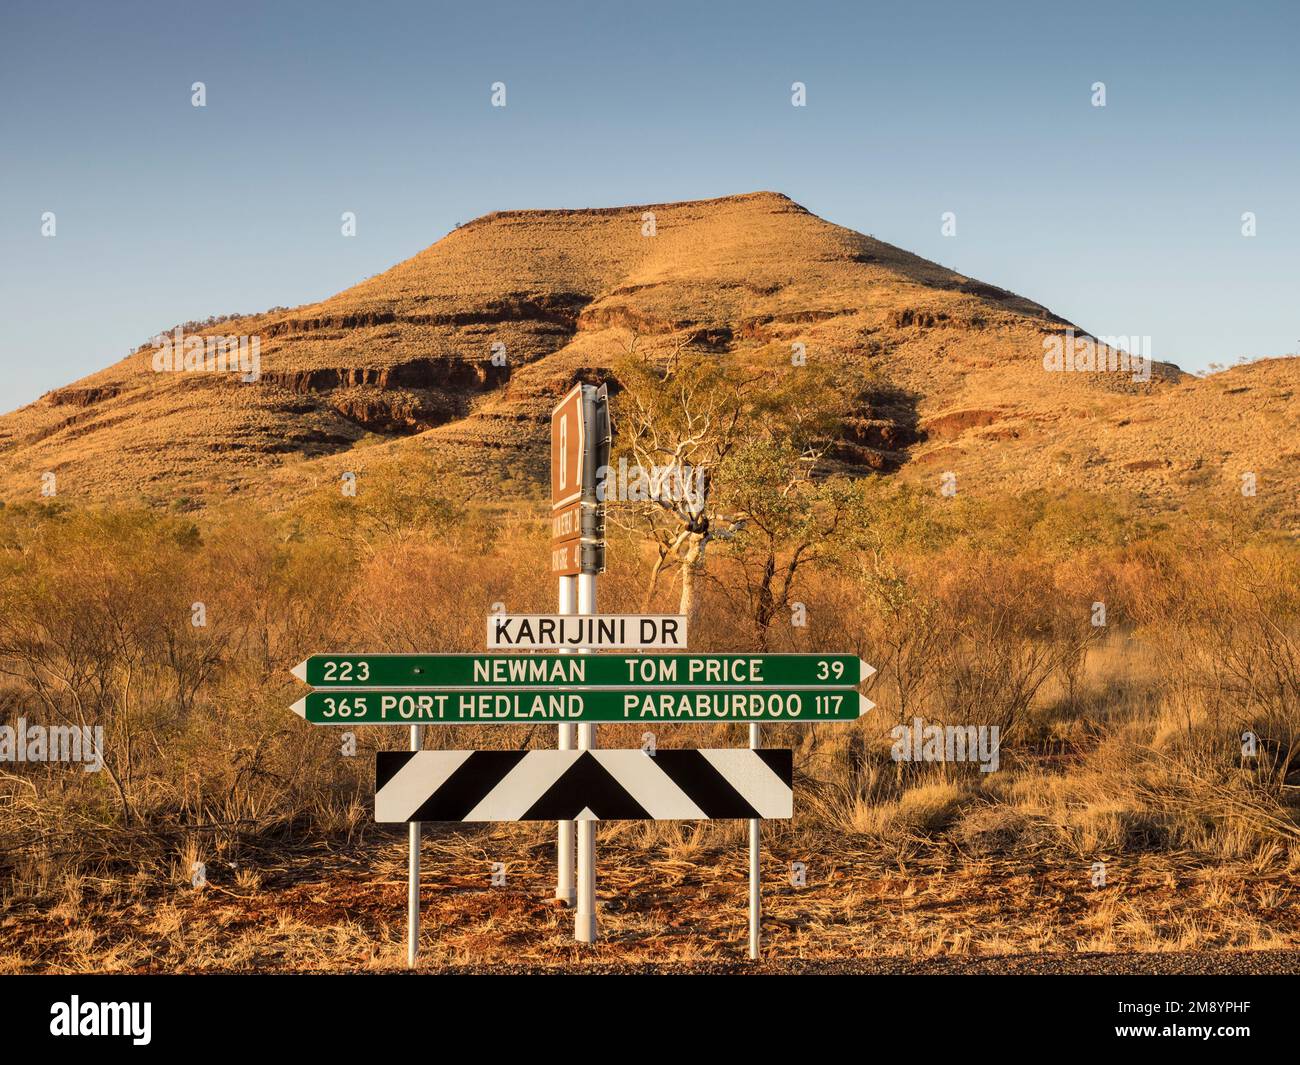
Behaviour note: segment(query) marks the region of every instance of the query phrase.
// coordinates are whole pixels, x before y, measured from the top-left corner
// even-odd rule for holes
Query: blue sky
[[[9,410],[120,358],[155,332],[182,320],[320,300],[421,250],[458,223],[498,208],[601,206],[701,198],[770,188],[831,219],[1039,301],[1097,334],[1151,335],[1154,355],[1198,371],[1211,363],[1295,352],[1300,344],[1300,4],[1179,4],[495,3],[455,4],[34,3],[6,0],[0,12],[0,409]],[[358,236],[340,237],[341,212],[357,212]],[[508,107],[490,107],[490,85],[506,83]],[[791,107],[791,82],[807,84],[807,107]],[[206,82],[207,107],[191,107],[192,82]],[[1258,236],[1240,235],[1244,211],[1256,213]],[[941,236],[943,212],[957,213],[957,236]],[[57,237],[40,235],[44,211],[56,213]],[[1091,106],[1096,81],[1106,83],[1107,107]]]

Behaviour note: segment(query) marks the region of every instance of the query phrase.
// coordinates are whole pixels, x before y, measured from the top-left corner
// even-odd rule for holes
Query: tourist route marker
[[[549,689],[428,691],[415,689],[360,689],[312,691],[294,704],[293,710],[312,724],[341,725],[376,724],[400,725],[622,722],[639,723],[655,722],[709,724],[729,721],[804,724],[828,721],[855,721],[875,707],[867,697],[850,688],[791,689],[763,688],[706,690],[686,689]]]
[[[357,654],[331,653],[312,655],[292,669],[293,676],[316,688],[519,688],[533,686],[649,687],[653,686],[707,688],[755,685],[793,687],[841,687],[858,685],[875,674],[875,668],[852,654],[666,654],[579,656],[540,654]]]
[[[551,455],[551,490],[553,510],[558,510],[577,502],[582,498],[584,483],[584,467],[587,451],[587,418],[583,415],[584,389],[580,382],[569,391],[552,412]]]

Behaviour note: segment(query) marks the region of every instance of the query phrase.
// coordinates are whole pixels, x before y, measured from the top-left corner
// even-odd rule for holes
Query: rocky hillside
[[[54,472],[60,497],[172,504],[249,493],[277,500],[406,447],[432,447],[455,469],[495,483],[540,479],[546,459],[547,410],[576,378],[598,378],[635,336],[651,349],[685,339],[707,350],[741,357],[803,343],[808,357],[873,366],[887,385],[868,397],[843,452],[850,464],[932,483],[954,471],[963,491],[1067,485],[1122,488],[1158,507],[1177,505],[1188,492],[1230,493],[1244,470],[1257,471],[1260,496],[1293,504],[1300,475],[1300,360],[1272,360],[1201,380],[1160,365],[1146,384],[1125,373],[1046,372],[1043,343],[1075,328],[1042,306],[814,216],[781,194],[755,193],[716,200],[608,209],[500,212],[466,224],[406,262],[318,304],[220,323],[206,333],[260,338],[260,378],[245,384],[236,373],[155,372],[152,347],[0,419],[0,497],[37,499],[45,473]],[[652,213],[655,234],[642,233]]]

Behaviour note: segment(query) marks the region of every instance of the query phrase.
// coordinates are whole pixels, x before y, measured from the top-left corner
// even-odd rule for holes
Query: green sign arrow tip
[[[307,682],[307,668],[308,662],[304,660],[292,668],[291,672],[294,677],[305,683]]]
[[[875,709],[876,704],[864,695],[859,694],[859,717],[866,716],[871,710]]]
[[[859,682],[865,681],[874,675],[878,671],[864,659],[858,659],[860,669]]]
[[[306,717],[306,697],[302,697],[291,706],[292,712],[305,719]]]

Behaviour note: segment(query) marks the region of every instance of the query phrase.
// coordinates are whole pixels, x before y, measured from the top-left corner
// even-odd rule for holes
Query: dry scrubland
[[[191,332],[260,338],[259,381],[215,373],[154,373],[152,345],[0,419],[0,598],[0,720],[104,726],[106,770],[0,764],[0,969],[89,969],[394,966],[403,960],[404,834],[372,824],[373,749],[399,737],[361,728],[355,757],[340,754],[340,732],[307,726],[288,712],[301,690],[287,670],[315,650],[475,650],[490,603],[537,611],[553,604],[542,500],[550,406],[577,381],[607,381],[622,396],[617,443],[648,467],[711,425],[676,461],[716,473],[708,532],[657,519],[667,566],[657,580],[643,512],[615,515],[603,607],[677,609],[681,563],[712,536],[692,650],[856,650],[880,669],[869,691],[882,710],[860,724],[768,729],[768,740],[797,750],[796,819],[766,824],[766,940],[775,955],[815,957],[1296,945],[1296,738],[1300,724],[1299,359],[1264,360],[1199,379],[1159,362],[1150,375],[1044,371],[1044,346],[1079,329],[1035,302],[818,218],[781,194],[756,193],[703,201],[590,210],[496,212],[460,227],[392,269],[313,305],[187,325]],[[744,953],[744,826],[729,823],[607,824],[600,831],[603,945],[581,953],[551,895],[553,828],[523,825],[425,833],[425,956],[432,962],[730,959]],[[917,715],[932,723],[1000,726],[1001,769],[893,762],[889,729]],[[552,744],[553,727],[439,729],[429,742],[459,746]],[[743,743],[741,727],[660,729],[660,744]],[[658,382],[637,369],[632,350],[678,368]],[[639,744],[642,729],[607,727],[601,742]],[[57,476],[57,504],[35,503],[49,473]],[[508,863],[508,886],[487,886],[492,861]],[[365,485],[355,500],[338,495],[345,471]],[[789,862],[807,863],[807,886],[787,884]],[[789,624],[792,601],[806,605],[807,627]],[[208,887],[190,886],[196,861],[207,865]],[[1242,733],[1258,736],[1258,754],[1243,758]],[[1107,626],[1091,626],[1094,602],[1106,604]],[[1092,886],[1093,863],[1106,862],[1107,885]],[[935,494],[950,471],[960,496]],[[638,420],[636,395],[660,399]]]
[[[796,819],[765,825],[766,943],[783,956],[1260,948],[1299,944],[1300,551],[1293,540],[1252,524],[1250,503],[1161,523],[1094,495],[949,500],[873,479],[858,484],[872,520],[815,569],[803,569],[793,598],[807,605],[806,628],[778,617],[763,636],[772,650],[856,650],[881,670],[868,690],[881,709],[860,724],[768,728],[767,739],[796,749]],[[427,468],[396,466],[365,505],[341,507],[332,489],[277,517],[231,507],[190,515],[29,505],[0,508],[0,663],[4,720],[96,722],[106,727],[106,770],[4,765],[0,778],[0,970],[394,967],[403,961],[404,833],[372,824],[373,750],[400,742],[396,732],[360,728],[356,757],[341,756],[339,731],[305,725],[287,710],[300,689],[287,670],[307,653],[329,649],[457,651],[482,647],[482,616],[493,601],[518,610],[548,608],[553,598],[540,505],[515,503],[466,513],[446,497],[428,499]],[[574,947],[568,915],[551,902],[553,826],[429,827],[424,852],[425,957],[431,962],[719,959],[744,952],[744,828],[741,823],[610,823],[599,830],[603,943],[593,950]],[[718,545],[709,565],[692,650],[736,651],[760,644],[742,547]],[[915,714],[937,723],[999,724],[1003,731],[1002,769],[893,762],[888,729]],[[636,540],[614,539],[601,606],[637,609],[654,559]],[[551,745],[554,728],[441,728],[430,740],[444,746]],[[744,743],[740,726],[660,728],[659,744]],[[639,744],[642,727],[609,726],[602,744]],[[807,887],[787,884],[788,862],[807,863]],[[665,577],[654,605],[671,611],[677,592]],[[507,862],[507,887],[489,887],[491,862]],[[209,886],[191,887],[193,862],[206,863]],[[1258,756],[1243,758],[1241,735],[1258,735]],[[190,625],[192,603],[206,604],[207,627]],[[1107,626],[1089,624],[1096,601],[1106,603]],[[1096,861],[1107,863],[1107,885],[1089,883]]]

